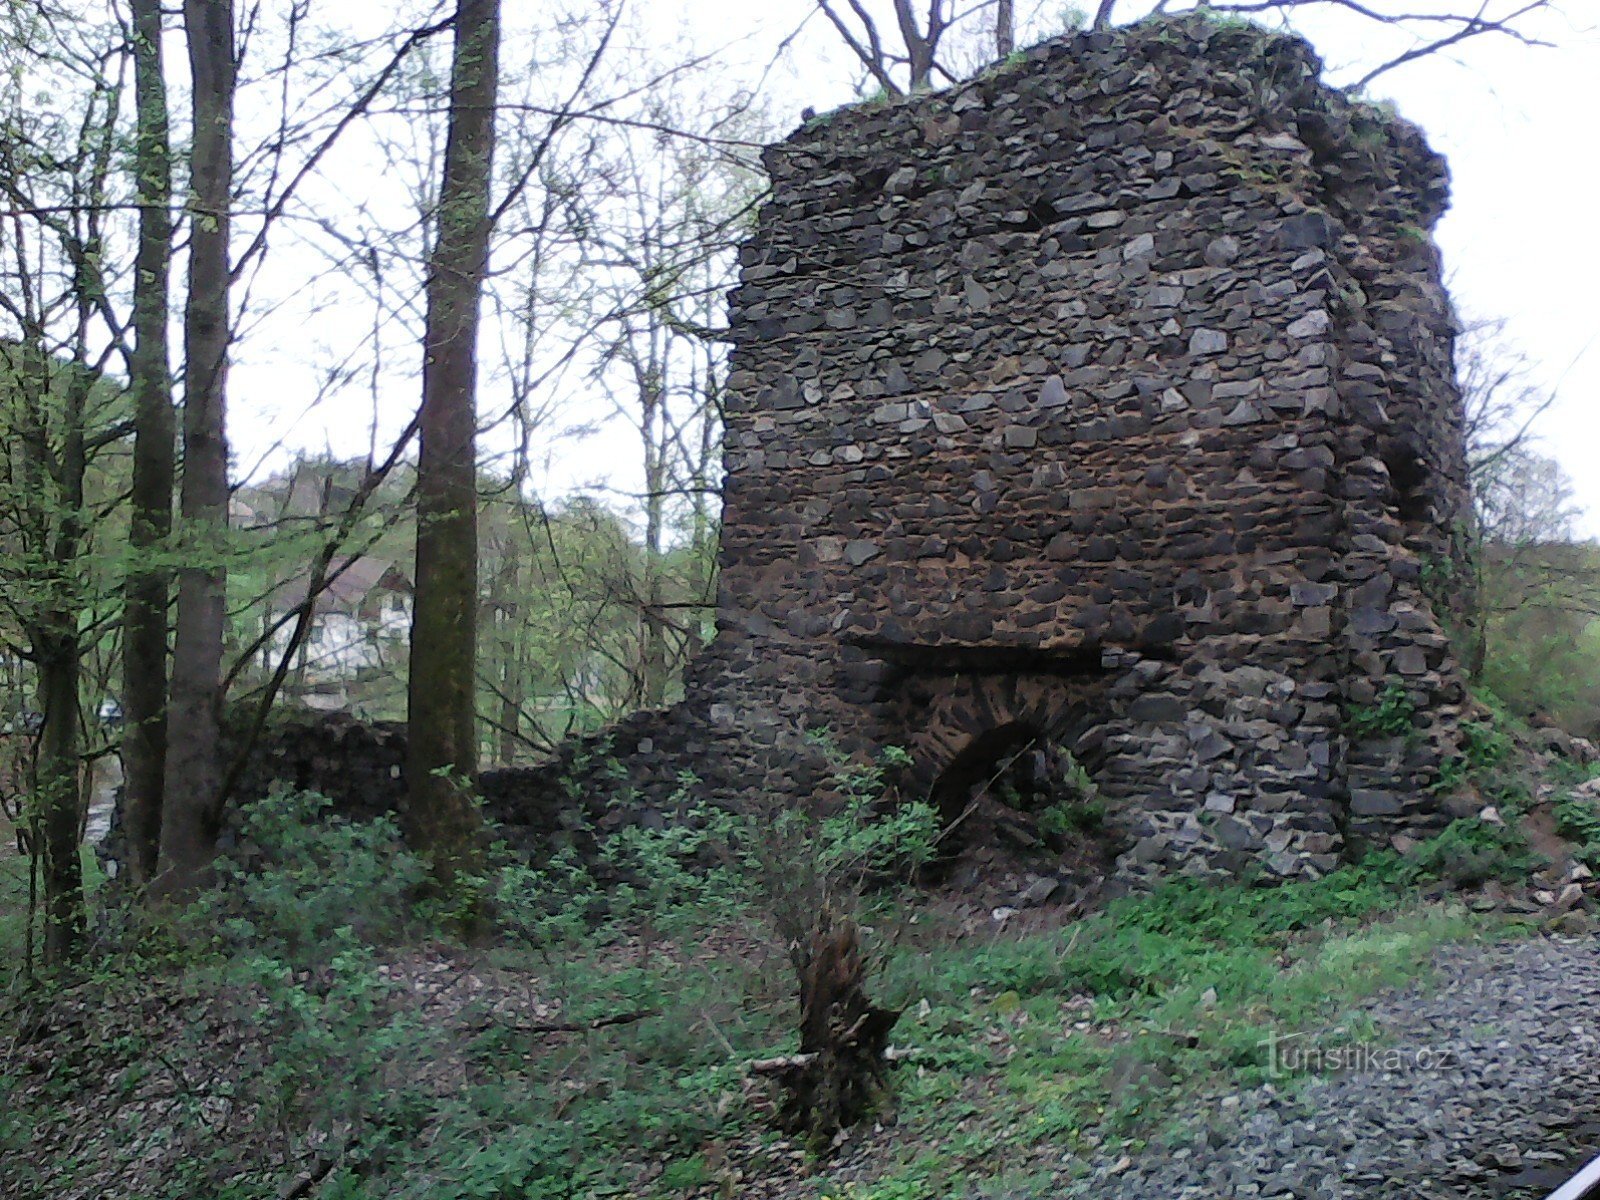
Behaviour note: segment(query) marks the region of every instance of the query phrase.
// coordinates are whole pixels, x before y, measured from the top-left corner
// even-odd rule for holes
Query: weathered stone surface
[[[765,155],[773,184],[731,300],[726,480],[717,636],[691,667],[682,706],[632,718],[613,736],[564,747],[544,774],[520,779],[524,795],[546,786],[665,812],[686,770],[729,804],[755,793],[809,803],[827,777],[807,730],[825,727],[851,753],[899,744],[912,755],[899,795],[935,793],[986,757],[1040,736],[1070,749],[1094,777],[1128,846],[1118,870],[1134,881],[1164,872],[1316,874],[1333,864],[1346,839],[1415,834],[1445,819],[1427,787],[1454,746],[1451,721],[1465,695],[1442,630],[1470,598],[1428,596],[1424,566],[1461,558],[1453,532],[1470,519],[1449,311],[1434,250],[1415,237],[1444,211],[1447,173],[1416,131],[1321,85],[1311,50],[1293,38],[1184,18],[1046,42],[1004,68],[952,90],[814,120]],[[1351,738],[1350,711],[1375,704],[1398,679],[1415,711],[1413,737],[1398,748]]]

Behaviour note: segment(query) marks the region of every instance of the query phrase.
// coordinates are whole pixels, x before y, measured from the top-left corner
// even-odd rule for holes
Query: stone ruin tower
[[[848,749],[902,745],[915,760],[906,789],[948,798],[1030,738],[1066,746],[1095,779],[1127,848],[1117,872],[1130,880],[1165,872],[1312,874],[1332,869],[1348,845],[1436,827],[1445,817],[1429,788],[1450,753],[1465,694],[1445,630],[1468,613],[1463,548],[1470,507],[1452,355],[1453,319],[1429,231],[1447,204],[1447,170],[1416,129],[1319,83],[1320,63],[1297,39],[1190,18],[1055,39],[965,86],[886,105],[862,104],[812,121],[766,155],[773,186],[733,295],[722,576],[715,641],[693,666],[684,705],[624,722],[611,744],[647,802],[683,767],[731,796],[756,787],[804,800],[821,770],[803,732],[825,726]]]

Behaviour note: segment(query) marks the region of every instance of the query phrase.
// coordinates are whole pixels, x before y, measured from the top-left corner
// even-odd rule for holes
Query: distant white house
[[[327,571],[328,581],[315,600],[310,628],[291,666],[288,687],[293,698],[310,707],[331,711],[353,708],[354,693],[372,690],[363,686],[400,671],[410,626],[413,584],[406,571],[388,559],[369,556],[334,558]],[[304,605],[311,582],[310,568],[282,583],[272,596],[270,608],[274,622]],[[274,634],[270,654],[274,662],[288,649],[295,622],[289,620]]]

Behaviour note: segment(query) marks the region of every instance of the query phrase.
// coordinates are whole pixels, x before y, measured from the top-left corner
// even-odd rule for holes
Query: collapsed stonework
[[[1428,232],[1447,205],[1446,169],[1415,128],[1320,84],[1320,63],[1302,41],[1190,17],[1048,41],[975,82],[895,104],[857,106],[811,122],[765,156],[773,184],[731,300],[732,369],[726,415],[726,489],[717,639],[691,667],[684,704],[631,718],[518,778],[518,795],[571,794],[602,822],[666,819],[687,771],[730,804],[756,793],[805,804],[826,784],[827,766],[806,733],[823,727],[848,751],[904,746],[915,763],[899,794],[931,794],[946,806],[1014,749],[1042,739],[1068,752],[1092,777],[1127,848],[1116,869],[1128,881],[1167,872],[1313,874],[1331,869],[1351,844],[1431,829],[1445,819],[1430,786],[1452,753],[1464,692],[1445,629],[1470,611],[1462,571],[1470,504],[1452,359],[1453,320]]]

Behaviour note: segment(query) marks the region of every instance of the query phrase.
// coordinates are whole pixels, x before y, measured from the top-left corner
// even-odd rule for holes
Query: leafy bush
[[[1446,759],[1441,765],[1439,773],[1430,790],[1439,794],[1450,794],[1470,779],[1484,785],[1491,791],[1505,784],[1495,777],[1496,770],[1508,764],[1513,757],[1515,745],[1510,735],[1503,727],[1503,719],[1497,716],[1494,720],[1483,722],[1466,722],[1461,727],[1461,752]]]
[[[572,848],[561,849],[540,868],[507,858],[493,872],[487,884],[501,931],[520,941],[549,951],[559,947],[607,945],[642,928],[667,937],[688,936],[741,915],[748,900],[749,884],[736,865],[718,858],[729,815],[700,804],[686,808],[677,822],[658,830],[626,827],[601,842],[592,867]]]
[[[1577,857],[1589,866],[1600,866],[1600,808],[1590,799],[1568,790],[1557,799],[1553,807],[1557,834],[1578,845]]]
[[[589,937],[601,921],[604,894],[592,874],[570,847],[556,853],[543,868],[514,862],[505,863],[492,875],[494,909],[502,932],[516,940],[546,950],[577,943]]]
[[[800,807],[776,798],[743,813],[717,813],[710,823],[721,855],[744,885],[751,901],[773,921],[784,944],[806,940],[811,924],[826,911],[842,917],[856,910],[864,890],[887,879],[906,879],[935,858],[941,829],[937,812],[923,800],[901,801],[892,795],[888,777],[910,761],[903,749],[887,746],[872,760],[853,759],[837,749],[826,731],[814,731],[808,739],[824,753],[832,768],[833,802]]]
[[[1510,826],[1471,818],[1455,821],[1436,837],[1418,847],[1409,858],[1408,866],[1415,875],[1448,881],[1458,887],[1469,887],[1494,879],[1510,882],[1525,879],[1542,861],[1530,848],[1520,833]]]
[[[356,823],[331,814],[331,800],[311,792],[278,791],[246,807],[236,847],[218,860],[219,889],[203,901],[192,919],[216,930],[226,942],[298,964],[327,961],[330,951],[343,944],[341,931],[348,930],[364,944],[398,940],[413,919],[412,896],[427,874],[421,861],[405,849],[398,828],[389,817]]]
[[[1088,834],[1097,833],[1103,828],[1107,810],[1104,802],[1097,799],[1078,801],[1064,801],[1046,808],[1039,814],[1038,825],[1041,832],[1049,838],[1066,838],[1076,834]]]
[[[1589,736],[1600,730],[1600,621],[1594,618],[1596,596],[1600,596],[1600,555],[1592,544],[1550,541],[1513,547],[1491,545],[1485,550],[1480,591],[1485,603],[1484,651],[1481,681],[1510,711],[1525,719],[1541,713],[1571,734]]]
[[[241,1014],[272,1052],[243,1084],[243,1098],[257,1105],[257,1121],[280,1130],[342,1130],[352,1143],[364,1146],[369,1156],[384,1154],[389,1143],[412,1139],[423,1125],[429,1101],[419,1090],[415,1068],[429,1057],[430,1045],[442,1035],[424,1022],[420,1013],[399,1004],[399,986],[383,976],[373,952],[345,925],[324,946],[333,953],[316,971],[297,971],[269,955],[248,955],[229,964],[223,975],[224,986],[239,988]]]
[[[1391,681],[1372,705],[1352,705],[1347,714],[1347,728],[1351,737],[1358,740],[1392,737],[1404,737],[1412,735],[1416,706],[1403,685],[1396,681]]]
[[[1462,752],[1470,771],[1482,771],[1504,764],[1513,755],[1514,745],[1508,733],[1494,722],[1465,722],[1462,727]]]

